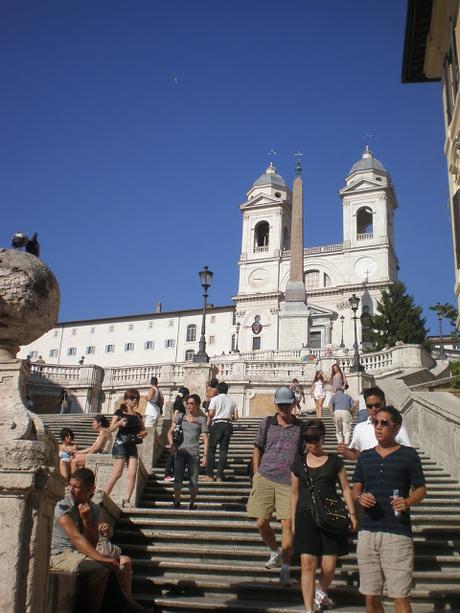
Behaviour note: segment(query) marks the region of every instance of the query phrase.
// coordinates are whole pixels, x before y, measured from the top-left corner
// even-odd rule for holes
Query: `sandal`
[[[133,506],[128,499],[125,500],[124,498],[122,501],[122,508],[127,509],[132,509],[133,507]]]

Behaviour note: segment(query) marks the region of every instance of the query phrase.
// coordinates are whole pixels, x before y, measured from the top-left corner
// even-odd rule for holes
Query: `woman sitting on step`
[[[80,468],[84,468],[86,464],[87,456],[94,453],[107,453],[110,451],[112,440],[112,435],[109,429],[109,423],[107,419],[104,415],[96,415],[93,420],[91,427],[98,435],[95,441],[90,447],[80,450],[73,455],[71,462],[71,473]]]
[[[61,429],[59,436],[61,442],[59,445],[59,469],[62,476],[68,481],[71,473],[71,461],[77,449],[77,445],[74,442],[74,432],[69,428],[66,427]]]
[[[128,469],[126,492],[125,497],[122,502],[122,508],[132,508],[130,500],[134,489],[136,479],[138,463],[138,455],[137,446],[147,434],[144,425],[142,415],[136,411],[139,405],[140,395],[138,389],[128,389],[124,395],[124,402],[115,413],[110,423],[109,430],[111,432],[117,431],[116,436],[112,450],[112,455],[114,460],[112,474],[104,489],[109,496],[118,479],[122,476],[125,463]]]

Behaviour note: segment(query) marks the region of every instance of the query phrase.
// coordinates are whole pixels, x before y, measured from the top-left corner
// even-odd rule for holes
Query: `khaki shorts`
[[[50,564],[50,569],[66,572],[74,572],[85,575],[85,581],[88,586],[96,585],[101,581],[108,578],[109,572],[109,568],[89,558],[77,551],[73,550],[66,550],[57,554],[51,555]]]
[[[279,484],[268,479],[262,476],[258,473],[255,473],[253,479],[253,486],[247,504],[247,512],[249,516],[258,519],[265,518],[269,519],[276,509],[276,518],[279,520],[290,519],[290,485]]]
[[[359,591],[365,595],[382,595],[385,580],[386,581],[388,596],[392,598],[405,598],[410,595],[412,584],[414,557],[413,542],[411,537],[381,532],[372,532],[363,530],[359,532],[358,539],[357,552],[360,581]]]

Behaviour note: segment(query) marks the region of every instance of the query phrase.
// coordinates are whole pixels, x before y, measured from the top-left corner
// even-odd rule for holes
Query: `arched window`
[[[324,287],[330,287],[331,285],[331,278],[325,272],[324,274]]]
[[[372,317],[370,313],[370,308],[367,306],[363,306],[361,317],[360,316],[361,325],[362,343],[366,343],[370,342],[370,337],[371,325]]]
[[[269,225],[267,221],[260,221],[255,227],[254,234],[254,251],[267,251],[269,243]]]
[[[318,270],[310,270],[305,273],[305,285],[307,290],[309,289],[313,289],[321,287],[320,282],[320,271]]]
[[[196,341],[196,332],[197,328],[195,324],[191,324],[187,326],[186,338],[186,342],[189,342]]]
[[[290,249],[290,239],[288,227],[284,226],[283,231],[283,249],[288,250]]]
[[[185,353],[185,361],[192,361],[194,357],[195,353],[194,350],[187,350]]]
[[[357,213],[357,239],[360,240],[374,237],[373,236],[373,214],[372,210],[368,207],[364,207],[359,209]]]

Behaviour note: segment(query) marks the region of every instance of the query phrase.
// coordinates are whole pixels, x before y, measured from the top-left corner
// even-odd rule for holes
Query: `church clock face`
[[[364,280],[366,280],[373,275],[376,271],[377,265],[374,259],[370,257],[362,257],[354,264],[354,269],[357,275]]]
[[[268,279],[268,274],[267,270],[262,268],[258,268],[251,273],[248,280],[250,286],[255,289],[262,288],[266,283]]]

